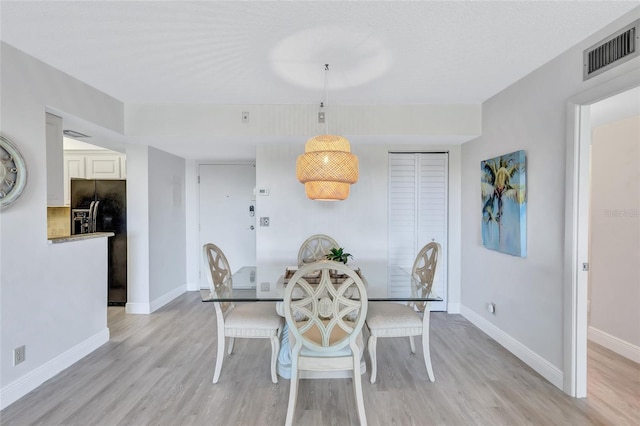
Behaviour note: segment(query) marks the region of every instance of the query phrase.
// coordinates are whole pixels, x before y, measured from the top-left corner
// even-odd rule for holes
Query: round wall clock
[[[24,159],[13,143],[7,138],[0,135],[0,208],[8,206],[16,200],[22,193],[26,184],[27,178],[27,171]]]

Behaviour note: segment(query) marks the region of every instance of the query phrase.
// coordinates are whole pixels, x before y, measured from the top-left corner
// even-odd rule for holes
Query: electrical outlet
[[[26,357],[26,350],[25,345],[23,345],[13,350],[15,351],[14,352],[14,366],[15,366],[25,361]]]
[[[249,112],[242,112],[242,123],[248,124],[249,122]]]
[[[261,291],[269,291],[270,289],[270,283],[268,282],[262,282],[261,285]]]
[[[269,217],[261,217],[260,220],[260,226],[263,227],[268,227],[270,223]]]

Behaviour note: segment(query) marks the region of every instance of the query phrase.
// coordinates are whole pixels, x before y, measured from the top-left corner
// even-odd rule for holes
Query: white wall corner
[[[187,291],[187,283],[172,290],[157,298],[150,303],[150,312],[154,312],[167,304],[173,300]]]
[[[191,281],[187,283],[187,291],[199,291],[200,289],[200,283],[196,281]]]
[[[475,312],[461,304],[461,314],[468,320],[488,335],[522,361],[541,375],[547,380],[562,391],[563,388],[563,372],[545,359],[527,347]]]
[[[128,301],[125,306],[125,314],[151,314],[151,304],[146,302],[139,302],[133,303]]]
[[[186,267],[187,287],[188,291],[195,291],[199,290],[199,266],[201,251],[199,245],[199,186],[198,182],[199,164],[196,160],[186,160],[185,167],[185,187],[186,245]]]
[[[449,302],[447,306],[447,313],[452,314],[460,314],[461,304],[457,302]]]
[[[621,339],[591,326],[588,326],[588,339],[616,353],[637,363],[640,363],[640,347],[634,345]]]
[[[45,382],[92,352],[109,341],[109,329],[106,328],[66,351],[4,387],[0,391],[0,409],[4,409]]]

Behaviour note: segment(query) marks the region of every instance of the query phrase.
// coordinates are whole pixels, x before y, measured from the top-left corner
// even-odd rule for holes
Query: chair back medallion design
[[[339,248],[338,243],[332,238],[326,235],[321,234],[317,234],[308,238],[300,247],[298,255],[298,266],[326,259],[326,256],[332,248]]]
[[[367,304],[366,290],[363,282],[355,271],[341,263],[327,260],[305,265],[290,279],[285,292],[285,316],[296,339],[296,343],[318,352],[330,352],[348,345],[352,335],[357,334],[362,327],[366,318]],[[335,279],[336,272],[344,277],[338,284]]]

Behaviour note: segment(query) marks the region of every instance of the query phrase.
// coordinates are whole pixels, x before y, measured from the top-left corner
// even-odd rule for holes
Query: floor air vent
[[[640,30],[640,20],[638,20],[620,30],[598,43],[585,50],[583,54],[583,80],[587,80],[637,56],[640,52],[639,48]]]

